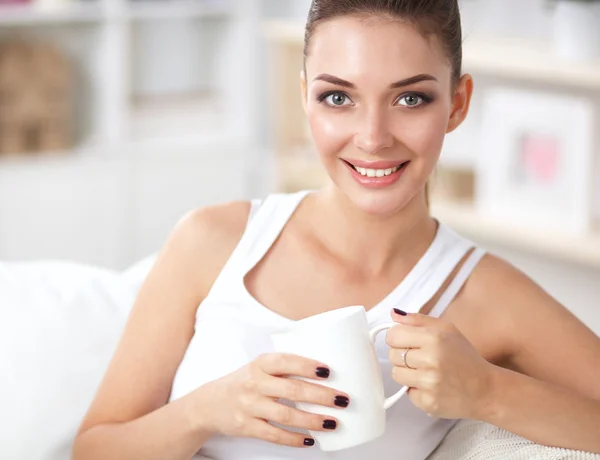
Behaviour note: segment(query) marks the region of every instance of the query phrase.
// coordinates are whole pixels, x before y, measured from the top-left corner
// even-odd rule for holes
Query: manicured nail
[[[394,312],[399,315],[403,316],[407,316],[407,312],[404,311],[396,308],[394,308]]]
[[[349,398],[348,398],[344,396],[336,396],[334,402],[335,405],[339,407],[347,407],[349,403]]]
[[[332,430],[336,429],[337,425],[337,422],[334,420],[325,420],[323,423],[323,428],[325,429]]]
[[[310,438],[305,438],[304,441],[304,445],[307,446],[313,446],[315,442],[314,439]]]
[[[330,371],[328,368],[322,367],[318,367],[316,370],[316,375],[321,378],[328,378],[330,375]]]

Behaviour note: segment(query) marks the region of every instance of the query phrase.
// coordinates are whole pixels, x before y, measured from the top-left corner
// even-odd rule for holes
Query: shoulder
[[[472,305],[485,305],[484,309],[493,308],[499,305],[505,305],[504,310],[517,308],[514,306],[523,306],[523,302],[529,301],[533,298],[549,297],[530,277],[504,259],[488,253],[482,259],[474,270],[464,289],[463,299]],[[509,300],[511,305],[506,305]]]
[[[474,270],[456,299],[456,307],[452,313],[452,321],[463,326],[467,334],[472,335],[475,341],[479,342],[486,355],[493,356],[499,359],[507,359],[522,343],[523,338],[541,322],[544,317],[565,314],[566,310],[526,274],[505,260],[491,254],[486,254]]]
[[[165,245],[164,252],[178,254],[184,265],[188,264],[191,272],[195,273],[194,277],[197,281],[202,292],[207,293],[215,280],[234,250],[243,234],[247,224],[251,206],[249,201],[233,201],[226,203],[199,208],[191,211],[182,216],[174,227]]]
[[[175,230],[182,235],[196,235],[198,234],[224,237],[226,239],[235,235],[245,228],[249,214],[251,205],[250,201],[233,201],[225,203],[207,206],[195,209],[182,216],[175,226]]]

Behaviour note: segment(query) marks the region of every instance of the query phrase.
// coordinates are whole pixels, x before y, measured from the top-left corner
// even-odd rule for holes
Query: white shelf
[[[186,136],[168,136],[145,139],[132,140],[121,145],[115,149],[125,153],[133,158],[158,158],[162,157],[167,158],[178,155],[180,152],[185,155],[189,152],[196,152],[197,154],[205,152],[211,152],[216,156],[222,155],[224,151],[248,146],[250,142],[248,139],[236,136],[235,133],[206,133]]]
[[[463,61],[465,71],[552,84],[573,87],[590,90],[600,90],[600,61],[585,63],[565,62],[554,54],[549,44],[532,42],[524,44],[523,40],[516,41],[504,40],[500,41],[474,37],[466,38],[463,47]],[[275,20],[263,23],[263,31],[266,37],[279,43],[295,46],[302,46],[304,39],[304,24],[296,21],[279,21]]]
[[[433,215],[446,225],[467,237],[476,237],[513,248],[536,253],[549,257],[600,269],[600,233],[583,236],[577,236],[548,231],[533,230],[515,223],[485,218],[479,215],[471,204],[465,203],[454,203],[433,198],[431,208]]]
[[[304,34],[305,26],[304,22],[298,21],[274,20],[263,22],[262,28],[264,36],[272,40],[293,45],[302,45],[304,41]]]
[[[523,41],[513,42],[506,40],[499,42],[485,40],[467,39],[464,44],[464,66],[466,71],[476,73],[483,73],[512,78],[516,78],[538,82],[575,87],[590,90],[600,90],[600,61],[585,63],[579,63],[567,62],[558,57],[547,43],[531,43],[524,45]]]
[[[200,129],[204,132],[217,133],[223,130],[226,125],[223,119],[223,115],[220,110],[217,98],[208,96],[202,97],[191,95],[165,97],[156,101],[145,101],[134,103],[131,108],[129,129],[131,141],[169,137],[189,137],[189,133],[195,133]]]
[[[226,1],[206,0],[202,1],[198,0],[172,0],[168,1],[146,0],[134,1],[129,2],[129,6],[126,10],[126,16],[133,20],[154,20],[184,18],[221,17],[226,17],[232,14],[231,5]]]
[[[0,6],[0,25],[5,26],[14,26],[61,23],[86,23],[101,22],[106,16],[101,7],[93,2],[87,4],[81,4],[58,9],[46,9],[30,5],[20,5]]]
[[[186,136],[158,136],[153,138],[124,141],[113,145],[93,145],[76,147],[70,150],[45,152],[25,154],[0,155],[0,170],[8,168],[31,168],[49,165],[67,165],[116,159],[127,161],[137,161],[143,158],[147,160],[176,157],[181,154],[187,159],[191,154],[195,156],[209,152],[217,156],[231,150],[248,148],[250,141],[231,132],[192,133]]]

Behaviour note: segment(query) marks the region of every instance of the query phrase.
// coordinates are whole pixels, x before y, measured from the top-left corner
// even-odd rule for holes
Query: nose
[[[354,141],[357,148],[367,154],[375,154],[381,150],[392,146],[393,142],[393,137],[388,125],[389,122],[385,114],[374,110],[366,113],[359,126],[355,135]]]

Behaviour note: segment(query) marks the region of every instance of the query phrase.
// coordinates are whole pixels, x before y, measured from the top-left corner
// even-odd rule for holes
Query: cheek
[[[325,159],[337,156],[352,137],[352,130],[342,114],[332,114],[325,110],[316,107],[307,109],[307,115],[315,146],[320,155]]]
[[[441,150],[444,140],[448,122],[448,116],[445,110],[436,110],[432,109],[418,114],[409,114],[398,121],[396,136],[413,154],[425,160],[436,160]]]

